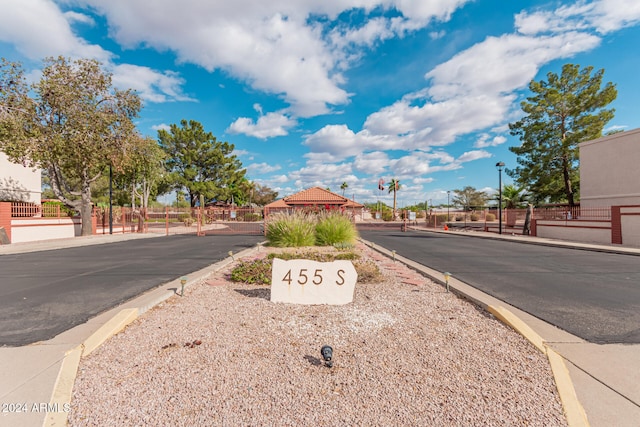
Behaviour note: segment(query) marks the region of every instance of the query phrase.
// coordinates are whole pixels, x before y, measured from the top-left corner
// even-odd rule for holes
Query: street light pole
[[[113,177],[112,170],[112,166],[110,163],[109,168],[109,234],[113,234],[113,212],[112,214],[113,208],[113,196],[112,181]]]
[[[447,222],[451,221],[450,220],[450,190],[447,190]]]
[[[503,168],[506,164],[503,162],[502,162],[495,163],[499,173],[499,234],[502,234],[502,179],[501,177]]]

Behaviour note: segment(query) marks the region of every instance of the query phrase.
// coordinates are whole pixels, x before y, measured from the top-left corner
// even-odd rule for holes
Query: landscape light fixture
[[[333,348],[328,345],[324,345],[321,349],[320,351],[326,366],[328,367],[332,367],[333,363],[332,359],[333,355]]]
[[[495,164],[497,169],[498,169],[499,173],[499,234],[502,234],[502,180],[501,175],[502,177],[502,171],[505,165],[505,163],[503,162],[499,162]]]
[[[184,296],[184,287],[187,282],[187,278],[188,277],[184,276],[180,278],[181,288],[181,296]]]
[[[449,292],[449,279],[452,273],[446,272],[443,273],[444,277],[446,286],[446,291]]]

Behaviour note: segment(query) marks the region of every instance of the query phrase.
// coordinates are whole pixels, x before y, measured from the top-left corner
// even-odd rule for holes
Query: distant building
[[[274,213],[280,211],[290,211],[296,209],[311,209],[338,210],[353,214],[358,220],[362,219],[364,205],[320,187],[313,187],[275,201],[265,206],[265,212]]]
[[[580,155],[580,205],[584,208],[617,206],[640,205],[640,128],[629,131],[617,133],[590,141],[584,142],[579,145]]]
[[[19,201],[40,204],[41,200],[41,170],[32,168],[11,162],[4,153],[0,152],[0,201]]]

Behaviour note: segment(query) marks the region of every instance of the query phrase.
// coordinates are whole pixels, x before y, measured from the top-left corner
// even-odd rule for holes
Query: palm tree
[[[393,220],[396,220],[397,216],[396,212],[397,198],[397,192],[401,187],[399,180],[395,178],[392,178],[388,186],[388,191],[389,193],[393,192],[394,197],[393,204]]]
[[[526,202],[526,194],[523,190],[523,188],[519,188],[512,184],[507,184],[503,186],[502,193],[502,200],[507,218],[507,226],[512,226],[516,224],[517,214],[513,210],[524,206]],[[498,195],[495,199],[499,199]]]
[[[342,190],[343,196],[344,198],[345,191],[348,187],[348,184],[345,182],[343,182],[340,187]]]
[[[512,209],[521,207],[526,201],[526,195],[522,188],[519,188],[512,184],[507,184],[503,186],[502,193],[502,198],[504,205],[505,209]]]

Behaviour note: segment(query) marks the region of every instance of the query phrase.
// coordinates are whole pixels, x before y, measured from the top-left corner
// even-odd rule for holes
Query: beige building
[[[579,144],[580,156],[580,203],[582,208],[589,208],[617,206],[640,205],[640,128],[629,131],[618,133]]]
[[[20,201],[40,204],[41,200],[41,169],[35,169],[11,162],[4,153],[0,152],[0,201]]]

